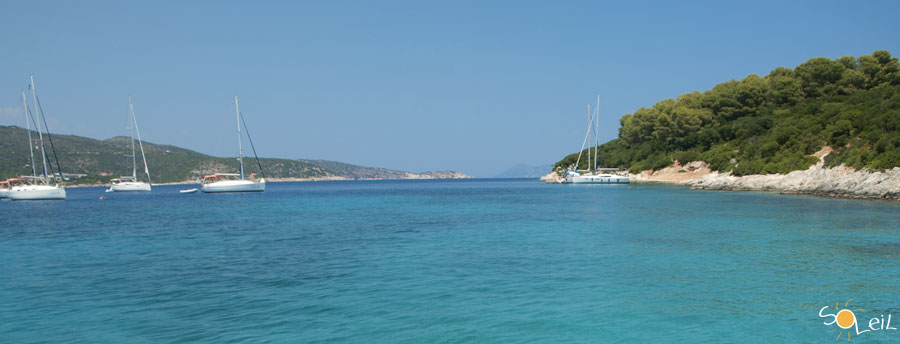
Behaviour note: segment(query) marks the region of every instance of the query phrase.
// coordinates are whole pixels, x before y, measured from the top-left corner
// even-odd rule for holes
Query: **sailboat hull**
[[[630,183],[630,178],[614,175],[587,175],[583,176],[569,176],[560,182],[566,184],[626,184]]]
[[[108,191],[113,192],[129,192],[142,191],[147,192],[151,191],[151,185],[147,183],[139,182],[124,182],[111,185]]]
[[[0,199],[7,198],[9,197],[9,189],[0,189]]]
[[[9,198],[12,200],[66,200],[66,192],[65,188],[56,186],[42,185],[29,185],[25,186],[18,186],[9,190]]]
[[[202,185],[201,190],[206,193],[244,192],[261,192],[265,191],[266,181],[263,179],[257,182],[246,180],[227,180],[210,183]]]

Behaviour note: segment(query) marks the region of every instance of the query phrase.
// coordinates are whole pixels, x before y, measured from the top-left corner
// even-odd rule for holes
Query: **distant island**
[[[752,73],[743,79],[724,82],[705,92],[696,91],[661,101],[649,108],[641,108],[620,118],[619,137],[599,146],[599,165],[627,169],[634,181],[654,181],[680,183],[703,189],[761,190],[818,194],[829,196],[871,198],[900,198],[900,108],[900,62],[887,51],[880,50],[858,58],[847,56],[836,59],[814,58],[794,68],[778,67],[762,78]],[[546,179],[554,179],[566,169],[589,167],[584,159],[575,167],[579,152],[575,152],[558,161]]]
[[[98,140],[79,136],[54,134],[53,139],[63,171],[69,178],[69,184],[105,184],[112,178],[131,173],[131,163],[125,156],[131,153],[131,140],[127,137],[116,137],[104,140]],[[260,158],[266,176],[271,180],[301,180],[422,179],[472,178],[466,174],[450,171],[434,171],[415,173],[379,168],[366,167],[325,160],[300,160]],[[154,183],[193,182],[207,174],[226,171],[236,171],[239,163],[235,157],[215,157],[175,146],[150,143],[145,141],[144,146]],[[15,126],[0,126],[0,180],[14,176],[31,174],[26,129]],[[245,156],[245,173],[260,173],[254,158]],[[36,158],[40,170],[40,154]]]
[[[350,179],[361,180],[400,179],[449,179],[472,178],[472,177],[458,172],[450,171],[428,171],[419,173],[415,173],[381,168],[360,166],[341,162],[325,160],[308,160],[302,159],[298,161],[321,167],[335,174]]]

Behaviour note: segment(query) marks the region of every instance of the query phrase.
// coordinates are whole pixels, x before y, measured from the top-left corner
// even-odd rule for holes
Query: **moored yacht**
[[[266,181],[264,177],[259,180],[255,179],[255,175],[251,173],[250,179],[244,179],[244,171],[241,128],[242,120],[237,96],[235,96],[235,105],[237,121],[237,130],[239,145],[239,173],[219,173],[205,176],[201,183],[201,190],[206,193],[237,192],[261,192],[265,191]],[[257,156],[257,163],[261,173],[262,168]],[[250,139],[251,147],[253,146],[252,139]],[[255,148],[253,148],[254,153],[255,155]]]
[[[25,177],[29,182],[23,183],[11,188],[8,194],[10,200],[66,200],[66,189],[59,184],[50,184],[50,179],[41,177]]]
[[[110,180],[110,187],[106,192],[116,192],[139,191],[151,191],[151,185],[148,183],[137,181],[135,177],[131,176],[123,176],[119,178],[115,178]]]
[[[129,95],[129,102],[130,126],[132,130],[130,133],[131,137],[131,145],[132,151],[130,157],[132,157],[133,174],[130,176],[124,176],[110,180],[110,187],[106,192],[151,191],[150,175],[145,154],[144,152],[141,138],[133,108],[131,98]],[[146,183],[138,180],[136,169],[137,164],[136,160],[135,139],[135,132],[137,136],[145,172],[147,179]]]
[[[254,177],[248,180],[244,179],[240,179],[240,174],[219,173],[217,174],[204,176],[202,183],[202,191],[207,193],[226,192],[261,192],[265,191],[266,180],[262,179],[257,181]]]
[[[66,200],[66,190],[62,184],[64,180],[50,133],[37,95],[33,76],[30,76],[30,87],[32,91],[35,116],[38,121],[34,123],[39,136],[43,167],[42,173],[39,177],[36,172],[30,124],[34,121],[27,103],[27,98],[23,90],[23,101],[25,109],[26,123],[26,130],[28,134],[28,143],[31,156],[32,176],[23,178],[26,182],[19,185],[10,187],[8,194],[9,200]],[[56,162],[56,172],[53,171],[53,163],[49,165],[50,169],[48,173],[47,155],[44,150],[43,131],[40,124],[47,132],[48,139]]]
[[[614,171],[617,169],[609,169],[599,168],[599,106],[600,98],[598,93],[597,105],[592,114],[590,105],[588,105],[589,121],[588,129],[580,152],[575,164],[576,168],[579,164],[583,153],[585,144],[590,142],[591,134],[594,134],[594,143],[593,152],[591,152],[591,147],[588,148],[587,156],[588,170],[570,170],[566,171],[565,175],[559,182],[565,184],[627,184],[631,182],[628,177],[616,174],[604,173],[600,171]],[[593,154],[593,162],[591,156]]]

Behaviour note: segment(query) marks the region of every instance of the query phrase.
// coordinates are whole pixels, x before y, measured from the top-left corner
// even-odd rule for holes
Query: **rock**
[[[700,161],[692,162],[683,166],[677,162],[672,166],[657,171],[647,170],[640,173],[628,175],[632,182],[668,183],[686,185],[694,189],[745,191],[767,191],[808,194],[830,197],[880,199],[900,199],[900,166],[881,172],[858,170],[843,165],[831,168],[824,167],[824,159],[833,149],[827,146],[812,155],[819,158],[819,162],[805,170],[795,171],[785,174],[734,176],[730,173],[722,173],[710,170],[707,163]]]
[[[541,177],[540,180],[544,181],[548,183],[557,183],[561,182],[562,178],[554,171],[553,171]]]
[[[707,163],[700,161],[695,161],[682,166],[677,160],[674,165],[656,171],[650,170],[645,170],[638,174],[629,174],[627,175],[632,182],[639,182],[681,184],[697,179],[714,172],[710,170]]]
[[[698,179],[684,183],[696,189],[720,190],[763,191],[775,191],[787,193],[799,193],[835,197],[858,198],[880,198],[897,199],[900,194],[900,168],[896,168],[882,172],[860,171],[842,165],[834,168],[826,168],[817,164],[804,171],[794,171],[787,174],[755,175],[736,177],[729,174],[710,174]]]

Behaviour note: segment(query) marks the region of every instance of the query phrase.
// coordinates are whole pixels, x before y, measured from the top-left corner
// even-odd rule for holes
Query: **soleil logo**
[[[861,312],[865,310],[860,308],[851,310],[849,304],[852,299],[845,302],[844,310],[840,308],[839,303],[836,302],[833,312],[829,313],[827,310],[830,306],[825,306],[820,309],[819,314],[819,318],[827,318],[831,321],[826,320],[823,325],[835,325],[839,327],[826,332],[839,332],[835,340],[840,339],[844,334],[844,330],[846,330],[846,337],[849,342],[851,334],[854,331],[857,336],[863,333],[871,331],[890,330],[897,330],[897,328],[891,327],[891,314],[887,314],[887,319],[883,316],[871,318],[866,324],[863,324],[863,329],[861,332],[859,322],[860,320],[854,312],[859,311]]]

